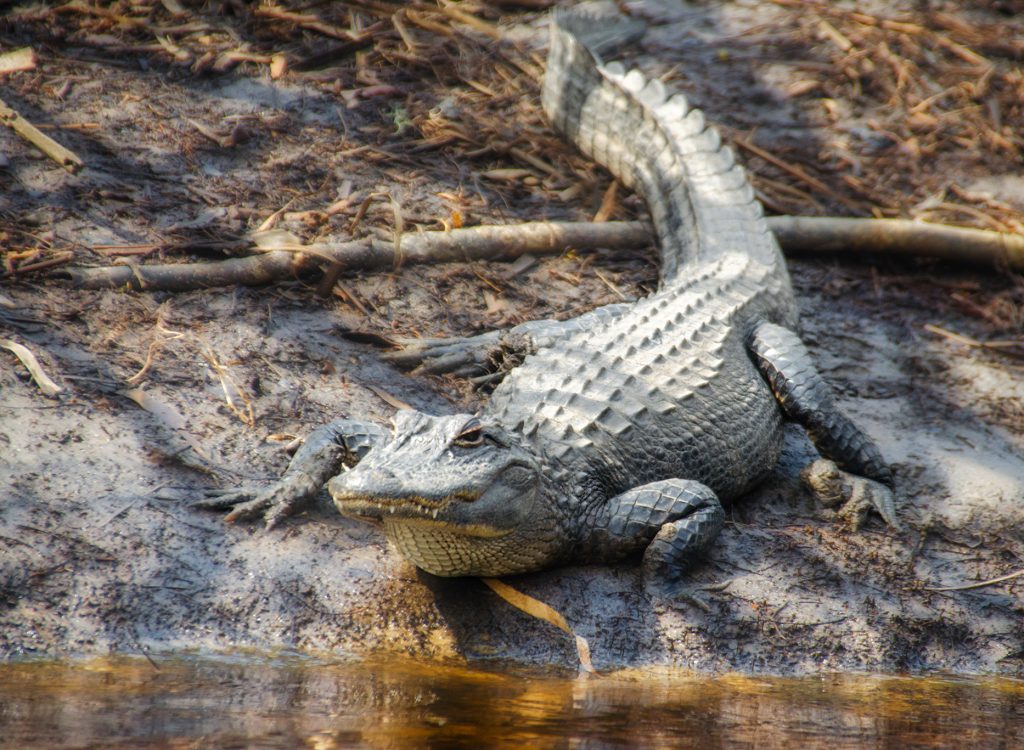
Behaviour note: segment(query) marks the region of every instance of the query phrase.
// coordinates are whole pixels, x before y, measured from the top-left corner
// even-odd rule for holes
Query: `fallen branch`
[[[299,276],[320,266],[340,266],[344,270],[374,270],[397,267],[394,241],[365,239],[343,243],[303,245],[297,242],[268,244],[263,254],[212,263],[158,265],[130,265],[95,268],[69,268],[59,272],[84,289],[121,288],[173,291],[232,285],[257,285]],[[768,218],[769,225],[785,251],[792,253],[892,254],[933,257],[981,265],[1002,265],[1015,270],[1024,270],[1024,236],[893,219],[858,219],[779,216]],[[649,226],[641,222],[574,223],[566,222],[531,222],[522,224],[403,234],[401,245],[401,264],[513,259],[525,254],[559,254],[568,248],[585,249],[599,248],[622,249],[641,247],[652,242]]]
[[[27,140],[48,156],[70,172],[74,172],[83,167],[84,163],[77,155],[40,131],[17,112],[6,105],[4,101],[0,99],[0,122],[11,128],[19,135]]]
[[[285,245],[274,243],[275,250],[262,254],[212,263],[120,266],[64,269],[61,273],[83,288],[122,288],[175,291],[228,285],[254,285],[297,276],[323,263],[340,265],[346,270],[376,270],[395,267],[397,258],[393,241],[366,239],[339,244]],[[592,224],[587,223],[532,222],[518,225],[477,227],[443,232],[408,233],[402,236],[401,261],[403,265],[433,262],[452,262],[488,259],[512,259],[525,254],[558,254],[569,248],[635,248],[650,243],[649,229],[641,223]]]

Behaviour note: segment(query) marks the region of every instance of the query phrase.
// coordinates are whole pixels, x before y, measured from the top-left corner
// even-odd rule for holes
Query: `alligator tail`
[[[609,170],[626,187],[637,190],[646,199],[660,246],[662,286],[671,285],[685,263],[716,258],[727,252],[744,252],[765,265],[781,265],[781,255],[743,170],[729,147],[723,146],[716,130],[706,124],[702,111],[690,107],[683,94],[669,96],[660,80],[648,80],[636,69],[627,73],[619,63],[603,64],[599,56],[623,41],[638,38],[638,24],[622,16],[599,15],[578,9],[555,9],[552,15],[550,48],[541,101],[551,122],[585,154]]]

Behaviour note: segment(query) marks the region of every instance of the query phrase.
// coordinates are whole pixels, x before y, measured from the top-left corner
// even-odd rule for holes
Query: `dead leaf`
[[[367,384],[366,388],[390,405],[398,409],[412,409],[412,407],[407,403],[390,394],[383,389],[371,384]]]
[[[142,408],[156,417],[167,426],[177,430],[183,430],[187,425],[187,420],[175,407],[142,389],[138,388],[125,391],[124,395],[136,403]]]
[[[548,622],[574,638],[581,667],[584,671],[595,673],[591,659],[589,645],[585,638],[574,633],[565,618],[556,610],[549,605],[525,594],[497,579],[491,578],[482,578],[483,582],[499,596],[511,605],[532,616]]]
[[[17,357],[28,370],[37,385],[45,396],[52,397],[62,392],[63,389],[48,377],[33,353],[26,347],[8,339],[0,339],[0,346],[9,350]]]

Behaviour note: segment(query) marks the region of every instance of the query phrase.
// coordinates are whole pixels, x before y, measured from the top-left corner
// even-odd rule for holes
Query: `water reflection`
[[[1024,683],[997,679],[977,680],[859,676],[790,679],[742,677],[697,678],[642,670],[592,678],[525,670],[475,669],[401,661],[330,664],[297,659],[209,660],[174,658],[155,661],[123,659],[60,664],[38,663],[0,665],[0,746],[24,748],[334,747],[700,747],[903,748],[1024,746]]]

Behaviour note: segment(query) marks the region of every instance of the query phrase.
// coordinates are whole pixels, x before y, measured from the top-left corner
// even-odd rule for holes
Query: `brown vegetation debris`
[[[824,63],[823,71],[838,71],[798,88],[796,96],[816,97],[820,111],[844,134],[820,154],[793,152],[785,154],[786,161],[806,161],[805,171],[818,174],[830,161],[839,168],[832,179],[825,179],[831,189],[868,201],[875,216],[915,215],[931,221],[1015,232],[1021,231],[1014,212],[961,193],[932,205],[924,215],[914,206],[937,194],[958,189],[976,174],[1019,171],[1024,162],[1024,138],[1018,125],[1024,120],[1024,74],[1020,62],[1024,54],[1024,20],[1020,16],[980,21],[976,15],[929,10],[879,15],[850,10],[820,1],[772,0],[787,10],[772,27],[767,46],[783,47],[791,54],[799,48],[799,59],[787,61],[794,66]],[[771,187],[761,186],[770,204],[775,196]],[[852,165],[855,179],[847,179]]]

